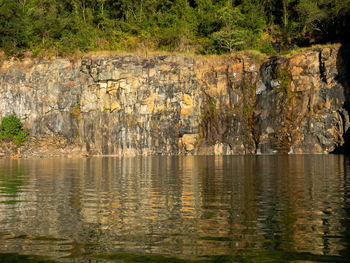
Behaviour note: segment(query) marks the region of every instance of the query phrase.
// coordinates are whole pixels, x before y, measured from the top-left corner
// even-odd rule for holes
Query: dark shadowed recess
[[[348,116],[343,116],[344,124],[344,136],[343,134],[344,141],[343,145],[335,149],[333,153],[342,154],[350,154],[350,127],[349,123],[350,117],[350,13],[349,13],[344,21],[344,25],[342,34],[343,38],[340,39],[342,44],[339,51],[337,58],[337,62],[338,80],[344,88],[344,92],[345,100],[344,107],[347,112]]]

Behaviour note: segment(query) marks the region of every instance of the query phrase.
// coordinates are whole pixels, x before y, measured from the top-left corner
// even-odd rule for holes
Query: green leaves
[[[319,32],[323,37],[332,41],[337,38],[336,34],[341,30],[347,18],[350,14],[350,0],[300,0],[297,5],[296,8],[299,16],[298,19],[300,21],[299,25],[302,26],[302,32]]]
[[[240,28],[230,29],[224,28],[221,30],[213,33],[212,36],[215,41],[216,41],[220,48],[227,52],[227,51],[231,53],[232,52],[236,50],[239,50],[243,48],[245,43],[244,39],[245,33],[246,33],[244,29]]]
[[[24,47],[25,37],[25,27],[23,19],[23,12],[22,14],[23,9],[20,7],[18,2],[13,0],[0,0],[0,47],[4,49],[4,50],[8,55],[12,55],[17,53],[21,51]]]
[[[1,122],[0,129],[0,140],[8,140],[13,141],[17,144],[19,145],[26,141],[27,140],[28,132],[24,130],[23,126],[20,120],[16,115],[17,114],[12,114],[4,118],[3,116],[3,118]]]
[[[204,54],[213,53],[222,53],[245,49],[263,49],[265,53],[271,53],[270,39],[280,43],[283,48],[288,49],[292,42],[306,44],[317,41],[330,41],[342,40],[342,34],[346,34],[346,28],[349,24],[350,10],[350,0],[189,0],[33,0],[0,0],[0,49],[10,56],[15,55],[19,56],[29,50],[34,55],[50,57],[67,55],[77,52],[85,52],[97,50],[111,50],[122,49],[132,51],[136,49],[150,49],[174,51],[190,51]]]

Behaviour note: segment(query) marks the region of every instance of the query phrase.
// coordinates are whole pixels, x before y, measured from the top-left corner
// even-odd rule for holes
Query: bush
[[[21,144],[27,140],[28,132],[24,129],[22,124],[20,120],[16,115],[17,114],[11,114],[10,116],[4,117],[3,118],[1,122],[0,129],[0,140],[8,140],[13,141],[17,144],[19,145]]]

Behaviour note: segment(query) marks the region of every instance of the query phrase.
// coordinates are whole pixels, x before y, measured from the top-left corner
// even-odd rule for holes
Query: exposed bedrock
[[[207,58],[172,55],[144,57],[139,55],[93,55],[70,61],[66,59],[44,60],[3,61],[0,70],[0,114],[4,116],[14,112],[22,119],[34,137],[53,135],[81,145],[81,150],[94,154],[118,155],[181,154],[245,154],[281,152],[286,153],[320,153],[347,151],[349,120],[349,54],[345,48],[333,46],[306,50],[297,55],[276,57],[260,63],[253,56],[241,55]]]

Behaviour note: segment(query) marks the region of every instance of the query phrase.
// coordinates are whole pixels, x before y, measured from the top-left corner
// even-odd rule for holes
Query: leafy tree
[[[224,7],[218,11],[218,20],[223,24],[220,30],[212,34],[213,37],[217,42],[222,49],[230,52],[241,49],[245,43],[244,39],[246,35],[245,29],[241,25],[244,19],[244,17],[238,8]]]
[[[0,0],[0,36],[1,34],[0,43],[1,46],[9,56],[20,52],[25,48],[26,33],[25,30],[26,24],[25,26],[22,19],[23,10],[20,6],[18,2],[13,0]]]
[[[0,129],[0,140],[10,140],[15,142],[18,144],[20,144],[26,141],[26,138],[28,134],[28,132],[24,130],[23,126],[20,120],[16,115],[17,114],[12,114],[8,116],[3,118],[1,122]]]
[[[310,32],[314,32],[321,36],[323,40],[327,41],[333,41],[339,39],[339,33],[343,31],[343,27],[345,23],[348,18],[350,11],[350,0],[300,0],[297,6],[299,24],[302,33]]]
[[[183,51],[192,50],[203,54],[230,52],[237,50],[255,48],[269,53],[271,39],[280,43],[287,49],[293,41],[302,44],[308,44],[312,40],[317,42],[338,41],[343,39],[350,22],[350,0],[0,0],[0,50],[5,51],[7,55],[21,55],[24,51],[29,50],[35,55],[59,56],[78,51],[83,52],[100,49],[104,50],[148,48]]]

